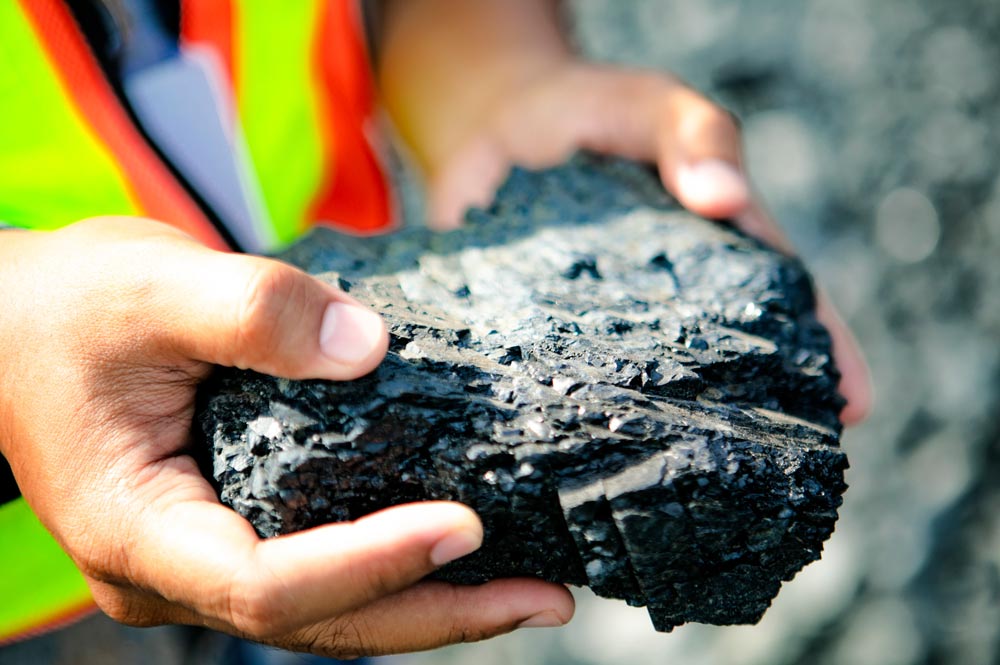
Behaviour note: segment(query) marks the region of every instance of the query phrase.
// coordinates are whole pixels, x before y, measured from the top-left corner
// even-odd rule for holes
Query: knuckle
[[[448,629],[447,638],[449,644],[458,644],[478,641],[482,640],[486,636],[481,636],[470,630],[468,626],[460,624],[454,624]]]
[[[324,626],[309,637],[308,650],[315,653],[323,653],[339,659],[346,660],[382,655],[385,650],[378,648],[376,640],[364,621],[352,616],[347,616]]]
[[[85,577],[104,584],[117,584],[123,582],[123,576],[120,571],[120,567],[112,559],[109,555],[96,553],[94,547],[85,547],[83,548],[74,548],[73,559],[75,564]]]
[[[130,625],[130,621],[133,617],[130,605],[119,596],[117,597],[111,594],[105,594],[99,598],[95,593],[95,601],[101,611],[115,622]]]
[[[100,610],[115,622],[134,627],[149,627],[164,624],[148,604],[138,600],[129,593],[109,585],[92,583],[91,587],[94,600]]]
[[[234,332],[236,338],[234,348],[241,349],[255,357],[268,357],[279,349],[282,339],[280,322],[293,303],[301,300],[303,285],[298,273],[292,268],[276,262],[262,260],[257,263],[247,281],[243,295],[238,302]]]
[[[740,124],[737,118],[731,111],[703,95],[697,91],[685,86],[681,91],[674,95],[670,105],[673,117],[678,121],[681,126],[693,130],[708,128],[738,134],[740,130]]]
[[[350,577],[357,585],[360,592],[363,597],[362,602],[370,602],[388,595],[398,590],[403,582],[403,571],[394,565],[366,560],[354,562]]]
[[[242,594],[239,602],[233,604],[230,610],[230,617],[229,622],[239,631],[254,638],[263,640],[277,638],[287,632],[288,628],[271,597],[263,589],[255,588]]]
[[[246,568],[244,574],[237,576],[231,585],[227,596],[229,603],[227,621],[240,632],[259,640],[273,640],[281,637],[300,627],[294,607],[289,607],[287,600],[289,596],[283,582],[265,566],[256,565]]]
[[[62,236],[68,236],[76,239],[80,236],[100,235],[105,236],[110,235],[119,236],[123,229],[127,229],[130,218],[119,216],[97,216],[85,218],[61,228],[56,232]]]
[[[735,131],[737,127],[734,121],[733,116],[730,112],[710,100],[699,95],[699,100],[695,107],[696,111],[701,123],[705,125],[720,129]]]

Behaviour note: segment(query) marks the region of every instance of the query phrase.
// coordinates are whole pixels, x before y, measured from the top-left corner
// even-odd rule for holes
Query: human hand
[[[573,599],[563,587],[534,580],[502,580],[474,588],[419,581],[439,565],[479,548],[483,528],[473,512],[457,503],[431,502],[395,507],[351,523],[335,524],[262,542],[247,521],[219,503],[187,449],[196,388],[215,364],[248,368],[290,378],[350,379],[371,371],[387,349],[387,333],[379,318],[339,291],[277,261],[207,250],[171,227],[135,217],[84,221],[52,233],[5,231],[0,238],[0,283],[4,284],[0,339],[0,445],[29,504],[86,576],[98,606],[117,621],[144,626],[166,623],[202,625],[286,648],[342,657],[414,650],[489,637],[525,625],[559,625],[572,617]]]
[[[487,206],[512,165],[536,169],[557,165],[579,150],[590,150],[657,164],[664,186],[690,211],[712,219],[731,219],[745,231],[786,252],[792,251],[789,242],[755,197],[745,173],[740,134],[732,116],[669,74],[589,63],[579,58],[568,43],[559,0],[505,0],[501,2],[469,2],[465,0],[383,0],[383,15],[379,25],[379,79],[384,101],[397,129],[426,173],[431,224],[446,229],[459,225],[468,206]],[[839,389],[848,402],[840,417],[847,424],[860,422],[871,408],[872,394],[866,363],[848,328],[837,316],[828,299],[820,291],[817,314],[832,334],[835,359],[843,377]]]
[[[785,253],[794,253],[790,242],[756,197],[746,175],[739,128],[731,115],[671,75],[592,64],[569,58],[550,58],[544,66],[511,68],[514,73],[501,78],[503,90],[495,90],[470,123],[458,124],[465,129],[445,142],[451,148],[440,152],[427,162],[430,221],[441,230],[459,226],[467,207],[488,205],[513,165],[539,169],[559,164],[581,149],[655,163],[664,186],[690,211],[710,219],[731,219],[742,229]],[[818,295],[818,316],[831,333],[836,361],[842,375],[840,390],[848,402],[840,416],[847,425],[862,422],[871,408],[872,394],[867,365],[853,336],[821,289]]]

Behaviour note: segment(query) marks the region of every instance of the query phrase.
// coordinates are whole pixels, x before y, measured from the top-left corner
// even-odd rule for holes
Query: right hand
[[[657,164],[662,185],[693,213],[711,219],[732,219],[742,230],[790,256],[795,253],[791,243],[754,192],[747,177],[739,128],[731,115],[670,74],[558,59],[524,68],[522,77],[507,74],[504,91],[493,89],[487,111],[474,106],[473,121],[446,123],[445,130],[453,133],[456,127],[467,127],[467,135],[458,141],[453,153],[441,153],[439,164],[425,158],[431,176],[429,186],[430,222],[441,229],[459,227],[467,207],[488,205],[512,166],[519,165],[533,170],[557,166],[578,150],[591,150]],[[834,357],[841,376],[839,388],[847,403],[839,416],[847,426],[863,421],[872,408],[873,394],[869,370],[858,343],[821,288],[817,294],[817,317],[830,331]],[[484,73],[477,77],[477,90],[491,91]],[[434,118],[446,118],[455,111],[445,103]],[[510,56],[524,62],[527,56],[519,49]]]
[[[169,226],[136,217],[86,220],[52,233],[5,231],[0,234],[0,349],[0,446],[28,503],[85,575],[99,607],[117,621],[140,626],[174,623],[201,625],[290,649],[340,657],[409,651],[486,638],[523,626],[561,625],[573,615],[573,598],[563,586],[528,579],[501,580],[470,588],[420,580],[435,568],[480,547],[483,529],[475,513],[458,503],[431,502],[395,507],[351,523],[334,524],[264,542],[245,519],[221,504],[187,452],[196,388],[216,364],[246,368],[289,378],[352,379],[375,369],[387,350],[387,334],[380,318],[340,291],[278,261],[210,251]]]

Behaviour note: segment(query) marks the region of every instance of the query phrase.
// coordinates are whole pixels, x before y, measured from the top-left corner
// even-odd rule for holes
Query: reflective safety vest
[[[359,7],[355,0],[180,0],[180,47],[210,54],[223,73],[220,93],[231,112],[226,118],[242,168],[260,208],[243,236],[255,240],[253,250],[267,251],[285,245],[316,224],[332,224],[363,235],[388,229],[392,214],[388,185],[375,152],[370,145],[373,93]],[[237,234],[199,198],[136,123],[70,10],[62,0],[0,0],[0,223],[35,230],[54,229],[94,215],[141,215],[168,222],[217,249],[245,249],[247,244],[233,241]],[[71,621],[94,608],[83,578],[21,498],[0,506],[0,645]]]

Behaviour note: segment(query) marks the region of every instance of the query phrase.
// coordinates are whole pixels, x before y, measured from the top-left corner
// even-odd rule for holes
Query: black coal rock
[[[799,261],[776,253],[723,224],[704,221],[677,209],[648,172],[632,164],[579,157],[564,167],[538,173],[514,171],[490,209],[471,212],[465,229],[443,235],[411,228],[387,237],[363,239],[318,233],[294,249],[287,258],[320,273],[384,315],[392,334],[386,362],[368,376],[352,382],[292,381],[225,369],[203,388],[198,421],[222,500],[247,518],[264,537],[355,518],[394,504],[431,499],[457,500],[477,510],[485,525],[483,549],[441,569],[435,577],[460,584],[524,575],[593,588],[600,595],[647,606],[656,628],[665,631],[685,622],[742,623],[758,621],[785,580],[817,557],[835,525],[847,459],[838,447],[840,398],[827,333],[816,321],[810,280]]]

